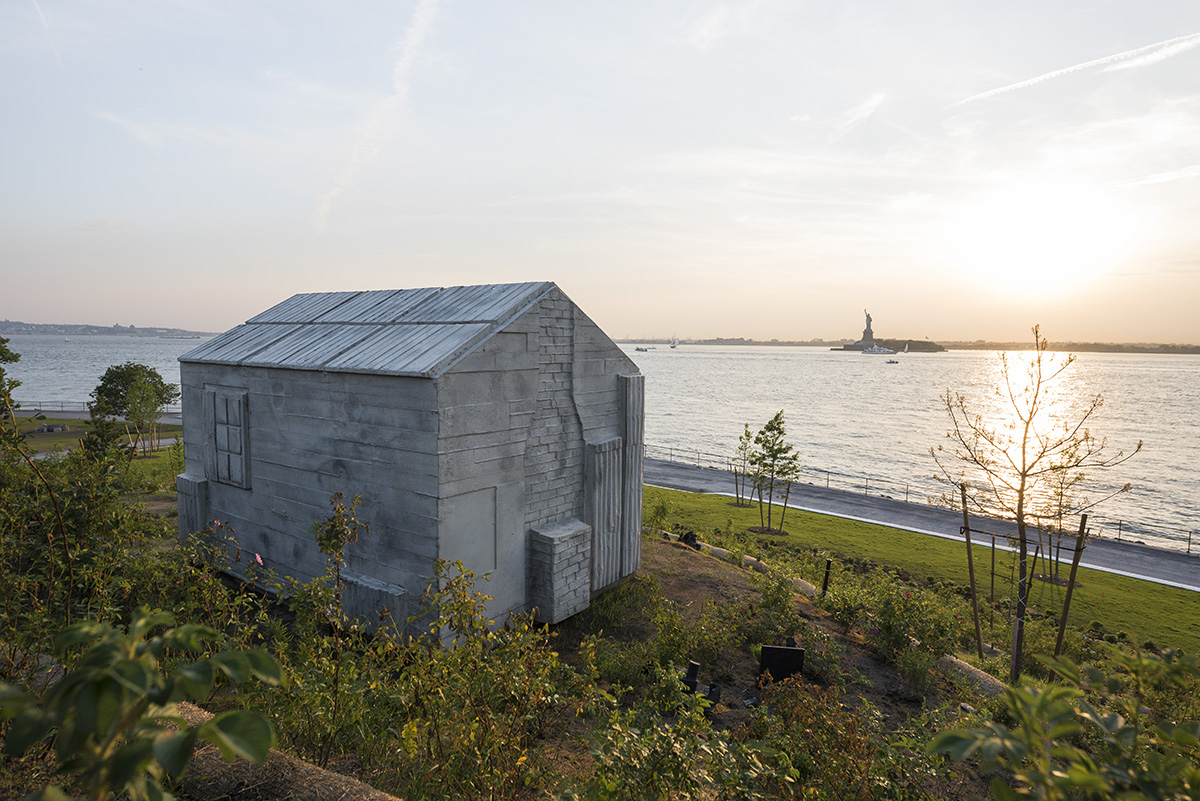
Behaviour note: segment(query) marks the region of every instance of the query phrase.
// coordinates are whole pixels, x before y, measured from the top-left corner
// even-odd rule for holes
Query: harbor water
[[[622,346],[646,376],[646,439],[648,456],[725,467],[747,422],[755,432],[780,409],[785,413],[789,441],[797,448],[804,471],[802,481],[925,503],[944,490],[932,477],[938,471],[929,449],[952,444],[945,438],[950,423],[943,398],[948,391],[964,395],[970,407],[995,422],[1010,414],[994,391],[1000,379],[998,355],[989,351],[958,351],[880,356],[805,347],[737,346],[685,346],[637,351],[633,344]],[[1107,440],[1109,453],[1131,452],[1141,440],[1143,451],[1115,469],[1091,472],[1083,493],[1098,500],[1129,482],[1131,490],[1101,502],[1092,512],[1093,533],[1185,551],[1200,522],[1194,501],[1200,494],[1200,481],[1192,467],[1200,440],[1200,355],[1082,353],[1055,384],[1057,396],[1053,411],[1064,421],[1074,420],[1098,393],[1105,401],[1089,422],[1091,434]],[[178,357],[202,340],[146,337],[11,335],[9,346],[23,356],[8,372],[22,383],[15,396],[26,407],[81,409],[108,366],[132,360],[156,368],[168,382],[179,383]],[[1019,353],[1012,353],[1013,377],[1023,377]]]

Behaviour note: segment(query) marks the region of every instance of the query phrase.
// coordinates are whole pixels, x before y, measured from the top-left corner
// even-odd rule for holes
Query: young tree
[[[145,365],[133,362],[109,367],[92,393],[93,400],[102,404],[109,413],[126,418],[133,426],[138,441],[142,443],[144,451],[148,446],[148,439],[154,439],[158,419],[166,407],[177,400],[181,393],[176,385],[167,383],[157,371]]]
[[[781,409],[764,426],[754,438],[754,448],[748,459],[754,475],[754,488],[758,496],[761,528],[772,531],[772,508],[776,492],[785,492],[784,507],[792,484],[799,474],[798,455],[790,444],[786,442],[786,431],[784,414]],[[780,528],[782,528],[784,510],[781,514]]]
[[[749,506],[747,481],[751,478],[751,458],[754,448],[754,436],[749,427],[748,423],[744,423],[744,431],[739,440],[732,462],[735,485],[735,497],[737,506]]]
[[[1067,400],[1058,394],[1058,382],[1076,358],[1072,355],[1057,359],[1046,354],[1048,343],[1033,326],[1034,350],[1026,365],[1012,366],[1006,354],[1000,353],[1000,384],[995,390],[1003,405],[993,422],[973,410],[964,396],[948,389],[942,399],[952,425],[946,436],[952,444],[929,449],[941,473],[935,477],[954,486],[955,492],[948,498],[952,503],[960,486],[966,485],[968,498],[981,514],[1007,518],[1016,522],[1018,541],[1018,579],[1009,682],[1017,682],[1020,673],[1025,619],[1030,587],[1028,526],[1062,486],[1073,491],[1089,470],[1112,467],[1123,462],[1141,449],[1141,441],[1131,454],[1106,455],[1107,440],[1095,438],[1086,426],[1104,402],[1099,394],[1083,404],[1072,420],[1066,416]],[[1076,512],[1085,509],[1083,502],[1069,501]],[[952,470],[952,459],[966,466],[960,470]],[[1076,496],[1058,494],[1059,512],[1064,498]]]
[[[9,340],[0,336],[0,397],[4,398],[0,406],[0,423],[4,424],[6,428],[11,424],[12,431],[16,431],[15,418],[15,411],[17,404],[11,400],[11,393],[20,385],[19,381],[9,378],[3,365],[15,363],[20,360],[20,355],[8,347]]]

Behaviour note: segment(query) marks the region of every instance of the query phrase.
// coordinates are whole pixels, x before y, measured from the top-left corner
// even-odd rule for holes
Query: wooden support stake
[[[1068,581],[1068,585],[1064,600],[1062,615],[1057,636],[1054,654],[1055,658],[1059,657],[1063,639],[1071,600],[1075,583],[1076,573],[1084,546],[1084,541],[1086,528],[1087,514],[1082,514],[1076,542],[1076,546]]]
[[[990,592],[989,609],[990,631],[994,635],[995,609],[995,582],[996,568],[995,564],[996,556],[996,539],[995,534],[991,534],[991,555],[990,578]]]
[[[973,564],[973,557],[965,485],[959,484],[962,497],[963,521],[963,531],[967,549],[971,596],[972,611],[977,643],[979,659],[983,660],[982,639],[978,611],[978,607],[976,595],[976,585]]]

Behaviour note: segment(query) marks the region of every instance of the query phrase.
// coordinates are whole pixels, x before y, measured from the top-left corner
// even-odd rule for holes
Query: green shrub
[[[1147,685],[1162,681],[1194,689],[1200,668],[1195,658],[1169,651],[1163,655],[1127,654],[1114,649],[1110,656],[1116,671],[1106,676],[1096,667],[1079,668],[1070,660],[1039,657],[1044,665],[1066,683],[1040,687],[1005,688],[1006,723],[994,719],[977,728],[944,731],[929,743],[930,752],[945,753],[960,761],[979,754],[985,770],[1005,769],[1015,778],[1015,789],[999,777],[991,785],[996,798],[1032,797],[1053,800],[1075,798],[1196,798],[1200,782],[1200,721],[1176,722],[1146,714],[1144,703]],[[1080,747],[1084,730],[1091,730],[1094,747],[1086,750]]]
[[[71,661],[73,667],[40,698],[0,683],[0,709],[5,719],[13,719],[4,743],[7,756],[21,755],[40,742],[52,740],[60,773],[71,774],[89,799],[101,800],[118,791],[134,799],[173,798],[163,787],[164,779],[178,779],[186,768],[197,739],[216,745],[227,761],[237,757],[263,762],[275,736],[267,719],[246,711],[228,711],[190,729],[173,706],[177,701],[206,699],[221,678],[240,683],[254,677],[276,686],[281,677],[278,664],[262,650],[224,651],[170,671],[168,663],[182,653],[201,654],[219,635],[210,628],[188,624],[149,636],[156,627],[172,625],[173,619],[168,613],[139,609],[126,632],[106,623],[84,622],[63,629],[54,638],[55,656],[68,661],[70,650],[81,646],[87,650]],[[44,800],[66,798],[59,786],[50,786],[36,795]]]

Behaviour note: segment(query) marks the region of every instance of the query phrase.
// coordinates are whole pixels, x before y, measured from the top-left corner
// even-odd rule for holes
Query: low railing
[[[28,413],[36,411],[43,412],[59,411],[64,412],[88,412],[88,401],[65,401],[55,400],[51,401],[41,400],[26,400],[18,398],[16,402],[20,405],[20,411]],[[171,414],[181,414],[181,407],[176,405],[165,407],[164,413]]]
[[[842,473],[822,468],[802,466],[800,482],[810,485],[900,500],[905,502],[930,504],[931,499],[941,495],[942,488],[930,485],[897,482],[868,476]],[[657,446],[648,444],[643,447],[646,458],[654,459],[718,470],[733,471],[733,459],[692,449]]]
[[[802,467],[800,482],[810,485],[927,505],[936,505],[933,501],[944,493],[943,487],[926,484],[897,482],[870,476],[850,474],[814,467]],[[1194,539],[1197,552],[1200,552],[1200,539],[1195,531],[1182,528],[1148,525],[1105,516],[1091,512],[1089,516],[1089,527],[1092,537],[1124,542],[1136,541],[1143,537],[1151,543],[1192,554]],[[659,446],[646,444],[644,448],[645,458],[732,472],[733,463],[731,458],[692,449]]]

